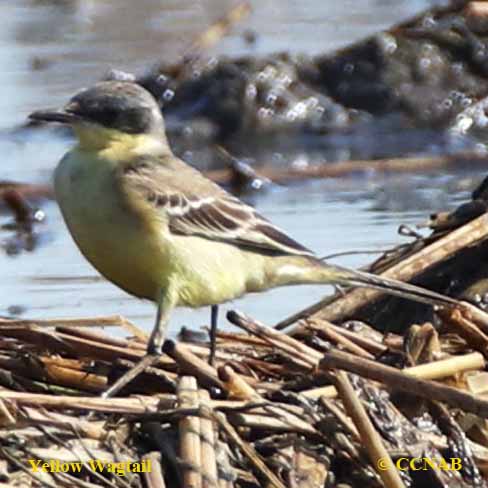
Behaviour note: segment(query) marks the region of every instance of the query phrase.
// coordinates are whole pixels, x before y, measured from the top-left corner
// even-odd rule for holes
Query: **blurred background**
[[[53,168],[72,142],[70,135],[53,128],[25,128],[26,117],[33,110],[61,105],[76,91],[105,77],[113,69],[142,76],[161,63],[178,63],[190,42],[235,5],[232,1],[156,0],[36,0],[0,2],[2,25],[0,32],[0,85],[2,89],[0,100],[0,179],[26,183],[49,184]],[[384,175],[366,171],[337,179],[321,179],[270,185],[265,191],[245,196],[262,213],[319,255],[358,250],[380,251],[406,240],[396,232],[400,224],[414,225],[426,221],[431,212],[451,209],[466,198],[485,173],[479,169],[465,168],[461,171],[439,171],[410,174]],[[11,214],[1,207],[0,222],[4,227],[0,234],[3,251],[0,255],[0,315],[45,318],[122,314],[142,326],[150,327],[154,318],[153,305],[130,297],[98,276],[79,253],[62,222],[55,201],[45,200],[38,203],[45,215],[45,221],[35,226],[35,249],[19,249],[11,245],[16,233],[10,228]],[[251,14],[232,28],[229,34],[203,54],[209,58],[221,56],[259,58],[281,52],[311,57],[327,54],[383,30],[428,8],[442,5],[447,2],[428,0],[253,0]],[[439,154],[468,149],[485,150],[481,142],[457,134],[433,133],[431,129],[385,136],[383,118],[362,133],[339,133],[324,150],[316,146],[311,157],[303,140],[292,150],[274,148],[249,156],[247,161],[257,167],[268,164],[306,165],[317,158],[324,164],[362,154],[360,148],[375,146],[408,147],[408,155]],[[318,287],[293,287],[243,299],[223,307],[240,309],[271,325],[320,298],[330,290]],[[209,311],[178,310],[172,318],[173,334],[183,325],[195,327],[209,323]],[[373,256],[365,254],[339,257],[333,262],[357,267],[371,260]],[[188,150],[181,153],[193,164],[199,166],[199,154]],[[373,157],[382,154],[369,150],[366,155]]]

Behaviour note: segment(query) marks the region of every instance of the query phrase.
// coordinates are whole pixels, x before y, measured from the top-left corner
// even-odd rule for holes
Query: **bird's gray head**
[[[131,134],[145,134],[164,131],[164,124],[160,109],[154,97],[146,90],[133,82],[108,81],[98,83],[91,87],[83,90],[76,94],[62,110],[50,111],[39,111],[31,114],[30,118],[35,120],[60,122],[72,125],[87,124],[95,124],[105,128]]]

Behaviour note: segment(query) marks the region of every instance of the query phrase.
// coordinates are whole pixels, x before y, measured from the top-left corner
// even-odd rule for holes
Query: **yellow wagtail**
[[[170,313],[177,306],[199,307],[219,304],[242,296],[247,293],[264,291],[279,286],[305,284],[335,284],[378,288],[390,293],[433,304],[448,305],[456,302],[437,293],[404,283],[324,263],[315,257],[312,252],[288,236],[249,206],[228,193],[173,155],[166,138],[164,122],[158,104],[149,92],[135,83],[110,81],[99,83],[76,94],[62,110],[33,112],[30,116],[34,120],[59,122],[71,125],[79,143],[64,156],[55,171],[55,193],[65,221],[76,243],[89,262],[105,277],[132,295],[155,301],[158,308],[156,322],[149,341],[149,353],[160,353]]]

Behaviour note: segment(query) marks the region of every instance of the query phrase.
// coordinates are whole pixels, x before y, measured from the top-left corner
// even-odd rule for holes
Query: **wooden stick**
[[[443,402],[467,412],[473,413],[484,418],[488,418],[488,400],[484,400],[473,395],[437,382],[417,378],[395,368],[377,363],[366,359],[357,357],[350,354],[337,351],[326,353],[320,363],[319,367],[326,370],[335,369],[342,369],[383,383],[394,389],[408,392],[430,400],[435,400]]]
[[[200,437],[201,433],[200,426],[200,418],[197,416],[185,416],[180,419],[179,424],[179,451],[182,464],[181,467],[182,471],[183,485],[186,488],[202,488],[201,459],[202,459]],[[180,379],[177,392],[178,400],[178,406],[181,408],[197,408],[199,405],[199,399],[196,379],[194,377],[184,376]]]
[[[301,394],[307,398],[313,399],[317,399],[323,397],[328,399],[332,399],[337,397],[337,391],[334,385],[325,386],[302,391]]]
[[[40,346],[44,350],[67,351],[72,354],[76,351],[68,343],[64,342],[60,334],[49,328],[42,328],[35,325],[26,326],[24,325],[9,325],[5,324],[0,326],[0,337],[8,337],[22,340],[28,343]]]
[[[228,413],[229,420],[234,426],[245,427],[267,431],[275,433],[292,432],[303,434],[317,435],[318,431],[307,421],[299,418],[287,412],[280,408],[274,407],[270,405],[269,407],[263,407],[258,410],[268,414],[246,413]]]
[[[167,409],[174,409],[176,405],[176,396],[172,394],[167,393],[149,396],[145,395],[133,395],[129,397],[122,397],[107,399],[96,397],[64,396],[59,395],[55,396],[51,394],[31,393],[20,392],[0,389],[0,400],[14,401],[19,405],[27,405],[37,407],[44,407],[67,410],[71,409],[76,410],[90,410],[109,413],[117,413],[129,415],[134,415],[157,414],[161,411]],[[255,402],[220,400],[211,400],[211,407],[215,409],[243,409],[257,406]]]
[[[473,166],[486,170],[487,159],[486,155],[470,152],[445,156],[394,158],[371,160],[363,160],[341,161],[329,164],[315,165],[308,165],[300,168],[290,167],[284,168],[269,164],[260,168],[257,174],[276,183],[282,183],[305,180],[312,178],[339,178],[354,174],[374,171],[380,174],[400,174],[404,173],[411,174],[428,170],[456,168],[468,168],[472,170]],[[228,183],[231,179],[231,169],[205,171],[206,176],[218,183]]]
[[[367,338],[356,332],[347,329],[343,327],[340,327],[327,321],[329,327],[339,334],[349,339],[349,340],[375,356],[378,356],[385,353],[389,349],[385,345],[372,339]]]
[[[136,349],[140,349],[146,351],[146,346],[141,342],[129,341],[123,338],[110,336],[102,331],[85,328],[78,328],[70,326],[56,326],[56,331],[74,336],[91,340],[106,344],[122,347],[127,347],[131,346]]]
[[[42,364],[47,365],[53,365],[67,369],[71,369],[75,371],[85,371],[86,373],[86,368],[90,368],[90,364],[88,361],[84,361],[77,359],[71,359],[53,355],[39,355],[37,358]]]
[[[201,417],[200,420],[201,442],[201,456],[202,478],[202,488],[218,488],[218,475],[215,449],[216,445],[216,435],[214,429],[214,422],[210,418]],[[210,407],[210,396],[207,390],[199,390],[200,405]]]
[[[311,330],[316,331],[318,335],[334,343],[343,347],[347,351],[351,353],[368,359],[372,359],[375,357],[370,353],[343,335],[339,333],[333,328],[331,323],[327,323],[322,320],[319,325],[314,325],[315,321],[310,321],[308,325]]]
[[[446,378],[454,375],[460,373],[473,370],[484,369],[485,365],[485,360],[482,354],[476,352],[468,354],[450,357],[448,358],[407,368],[403,370],[405,373],[418,378],[432,380]]]
[[[184,416],[198,416],[203,417],[212,415],[203,406],[209,407],[214,410],[218,409],[224,411],[229,415],[233,413],[248,412],[252,415],[267,415],[270,417],[279,417],[286,423],[290,418],[293,423],[297,418],[302,420],[305,415],[305,410],[299,406],[274,402],[272,403],[266,400],[251,401],[247,402],[223,400],[209,400],[208,404],[203,402],[198,408],[177,408],[162,410],[157,413],[149,413],[131,415],[130,422],[151,421],[165,423],[171,422]]]
[[[108,432],[104,429],[105,421],[87,421],[70,415],[66,415],[59,413],[25,406],[20,410],[20,414],[26,422],[36,425],[50,425],[61,428],[76,431],[79,435],[93,439],[100,440],[105,438]],[[23,423],[19,419],[17,423]]]
[[[11,327],[16,326],[24,327],[28,328],[33,326],[38,327],[49,327],[66,326],[68,325],[74,327],[93,327],[106,326],[108,327],[120,325],[120,320],[118,316],[109,316],[107,317],[102,317],[71,319],[14,319],[0,318],[0,327],[7,326]]]
[[[0,400],[0,425],[3,426],[11,426],[17,424],[16,420],[5,404],[4,400]]]
[[[472,23],[475,19],[478,20],[488,20],[488,4],[484,1],[469,1],[466,5],[464,10],[464,14]]]
[[[337,403],[323,396],[319,398],[321,406],[335,416],[346,432],[355,440],[359,442],[360,438],[359,432],[354,424],[346,414],[340,407]]]
[[[316,366],[322,355],[321,353],[300,342],[295,339],[261,324],[242,313],[234,311],[228,311],[227,316],[228,320],[235,325],[265,340],[274,346],[288,353],[293,360],[298,360],[303,364],[307,365],[308,368]]]
[[[184,373],[193,375],[204,385],[211,386],[215,386],[224,390],[224,385],[219,379],[216,370],[206,362],[201,359],[194,354],[183,344],[177,343],[176,345],[173,341],[167,340],[163,346],[163,351],[175,360],[175,361]]]
[[[336,387],[343,402],[347,412],[352,419],[361,436],[362,442],[369,456],[372,465],[379,475],[387,488],[405,488],[398,472],[390,456],[383,443],[381,437],[375,429],[370,419],[353,388],[346,373],[342,371],[336,371]]]
[[[223,383],[226,391],[231,399],[248,400],[259,399],[261,397],[245,380],[242,376],[235,372],[230,365],[226,365],[219,368],[218,371],[219,377]]]
[[[0,389],[16,390],[19,391],[27,390],[32,393],[44,393],[48,392],[52,393],[56,388],[51,385],[46,385],[37,381],[32,380],[6,370],[0,368]]]
[[[195,344],[190,342],[186,342],[182,340],[179,340],[178,343],[183,345],[191,352],[195,355],[204,360],[208,362],[209,356],[209,349],[208,345],[200,344]],[[227,352],[226,346],[216,348],[216,359],[223,361],[227,360],[231,360],[233,357],[232,353]],[[219,335],[217,333],[217,338]]]
[[[224,414],[220,412],[216,412],[215,417],[219,424],[219,425],[224,431],[228,437],[243,453],[254,467],[259,478],[263,479],[273,487],[276,488],[286,488],[279,478],[272,472],[262,460],[258,454],[251,445],[243,441],[233,427],[227,420]]]
[[[74,336],[69,334],[39,329],[33,329],[20,326],[11,326],[5,325],[0,327],[0,335],[21,339],[33,344],[58,352],[67,349],[70,353],[75,353],[80,357],[85,357],[109,361],[113,361],[119,357],[135,361],[140,359],[145,355],[144,351],[138,348],[121,347],[108,344],[101,343],[97,341]],[[158,365],[163,366],[174,365],[174,361],[164,355],[159,358]]]
[[[107,377],[80,370],[65,367],[57,364],[57,359],[63,359],[61,358],[40,357],[38,364],[32,360],[28,362],[25,358],[17,357],[8,357],[0,356],[0,367],[5,368],[13,373],[41,381],[45,381],[54,384],[96,393],[103,391],[107,384]]]
[[[105,316],[89,318],[69,318],[47,319],[12,319],[0,318],[0,325],[31,327],[33,326],[40,327],[106,327],[123,326],[129,323],[132,327],[136,327],[133,324],[122,316],[118,315],[114,315],[112,316]]]
[[[488,334],[488,314],[484,311],[479,308],[468,302],[462,302],[461,312],[463,317],[471,321],[476,325],[486,334]]]
[[[0,399],[14,401],[20,405],[41,406],[65,410],[86,410],[110,413],[131,414],[157,413],[160,409],[169,408],[174,408],[176,401],[176,396],[169,394],[163,394],[151,396],[146,396],[140,395],[131,397],[106,399],[93,397],[55,396],[47,394],[39,394],[0,390]]]
[[[488,356],[488,336],[476,325],[465,317],[461,310],[453,310],[449,311],[445,310],[446,311],[438,311],[443,319],[451,328],[455,332],[465,339],[469,346],[481,352],[486,356]]]
[[[483,369],[485,366],[485,361],[483,357],[480,353],[470,353],[465,355],[455,356],[441,360],[399,370],[394,370],[419,378],[429,380],[434,380],[446,378],[463,372]],[[334,398],[338,395],[334,386],[325,386],[304,391],[300,393],[309,398],[319,398],[323,396],[326,398]]]
[[[150,472],[143,473],[143,477],[148,488],[166,488],[166,486],[161,466],[161,453],[157,451],[152,451],[144,455],[143,460],[150,462],[151,468],[152,468]]]

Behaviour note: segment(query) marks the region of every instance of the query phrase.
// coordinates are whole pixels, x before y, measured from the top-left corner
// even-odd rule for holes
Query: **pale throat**
[[[95,152],[104,157],[121,160],[128,159],[141,155],[156,155],[167,154],[170,150],[164,131],[152,133],[134,134],[126,133],[115,129],[107,128],[98,125],[85,123],[72,126],[79,143],[79,148],[84,151]]]

